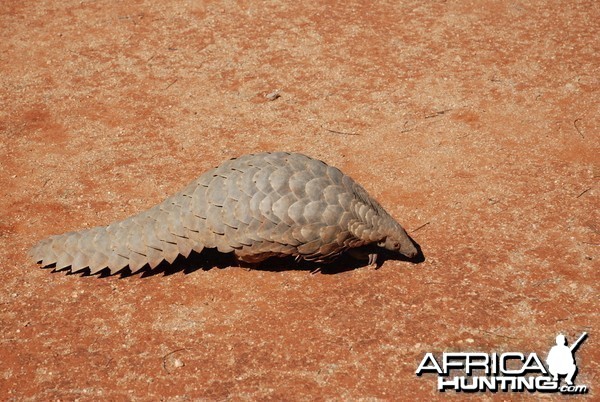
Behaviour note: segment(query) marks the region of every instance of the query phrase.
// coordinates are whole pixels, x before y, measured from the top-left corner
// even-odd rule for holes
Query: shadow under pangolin
[[[153,269],[146,265],[133,273],[128,266],[113,274],[107,267],[95,274],[91,275],[88,267],[74,272],[68,267],[56,271],[52,265],[45,268],[51,269],[55,272],[66,272],[67,275],[96,276],[100,278],[116,275],[125,278],[139,274],[143,278],[158,275],[170,276],[179,273],[187,275],[200,270],[204,271],[234,267],[273,272],[300,270],[329,275],[343,273],[368,266],[368,260],[354,258],[347,252],[328,262],[316,262],[303,260],[297,261],[292,257],[272,257],[258,264],[248,264],[240,263],[235,257],[233,253],[221,253],[214,249],[204,249],[201,253],[191,252],[188,257],[178,256],[173,263],[163,262]],[[380,268],[386,260],[409,262],[415,264],[419,264],[425,261],[425,257],[420,246],[411,238],[418,252],[415,257],[409,258],[404,256],[373,245],[369,245],[354,249],[360,254],[367,255],[372,252],[378,253],[376,268]]]

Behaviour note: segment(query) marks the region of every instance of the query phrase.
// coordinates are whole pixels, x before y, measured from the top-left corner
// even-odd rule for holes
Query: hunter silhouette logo
[[[585,331],[571,346],[567,346],[567,338],[560,333],[556,338],[556,345],[551,348],[546,359],[547,369],[535,352],[526,356],[520,352],[494,353],[469,352],[465,353],[445,352],[438,362],[432,353],[426,353],[416,371],[417,376],[427,373],[437,373],[437,387],[440,392],[451,390],[458,392],[507,392],[511,391],[520,392],[542,392],[570,394],[583,394],[588,392],[588,385],[574,385],[574,379],[577,373],[576,361],[574,357],[575,352],[587,337]],[[564,375],[566,384],[561,386],[561,379]]]
[[[587,336],[585,331],[574,344],[570,347],[567,346],[567,342],[564,335],[560,334],[556,337],[556,345],[552,347],[546,360],[549,372],[552,374],[554,381],[560,382],[559,375],[566,375],[566,385],[573,386],[573,379],[576,373],[577,369],[573,353]]]

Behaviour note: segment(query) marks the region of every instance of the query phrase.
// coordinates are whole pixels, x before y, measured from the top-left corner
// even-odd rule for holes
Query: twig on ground
[[[168,353],[162,357],[162,365],[164,370],[168,373],[170,373],[166,366],[166,361],[167,357],[180,351],[186,350],[186,348],[181,348],[172,351]]]
[[[407,124],[408,126],[409,121],[408,120],[404,122],[403,128],[400,132],[400,133],[404,133],[408,132],[413,131],[416,125],[411,126],[410,128],[406,128]]]
[[[582,138],[585,138],[583,133],[582,132],[579,128],[577,124],[577,123],[582,119],[578,118],[573,121],[573,123],[574,127],[579,134]]]
[[[436,111],[432,113],[425,116],[426,119],[436,117],[445,114],[445,113],[454,110],[452,109],[446,109],[444,110]]]
[[[163,89],[166,90],[168,89],[178,81],[177,77],[175,80],[174,80],[168,85]]]
[[[591,188],[587,188],[576,197],[577,199],[584,195],[586,193],[590,190],[591,190]]]
[[[429,221],[425,223],[413,230],[410,232],[412,233],[416,232],[426,226],[430,224],[430,221]]]
[[[359,133],[347,132],[340,131],[329,129],[321,125],[322,128],[327,131],[335,134],[348,135],[352,135],[356,136],[360,135]]]

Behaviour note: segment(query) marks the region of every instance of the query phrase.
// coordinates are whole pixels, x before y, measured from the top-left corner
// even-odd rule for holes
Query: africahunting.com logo
[[[564,335],[560,334],[556,337],[556,345],[551,348],[546,358],[547,368],[535,352],[526,356],[520,352],[496,353],[443,353],[440,360],[436,359],[432,353],[426,353],[416,371],[417,376],[429,373],[437,373],[437,389],[441,392],[452,390],[459,392],[524,392],[559,392],[565,394],[583,394],[588,392],[588,385],[574,385],[574,379],[577,373],[577,366],[574,356],[575,352],[587,337],[585,331],[571,346],[567,346],[567,341]],[[561,377],[565,377],[565,384],[561,385]]]

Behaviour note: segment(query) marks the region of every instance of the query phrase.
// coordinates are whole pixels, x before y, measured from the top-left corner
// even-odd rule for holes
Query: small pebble
[[[280,90],[276,90],[264,96],[270,101],[273,101],[281,97],[280,92]]]

